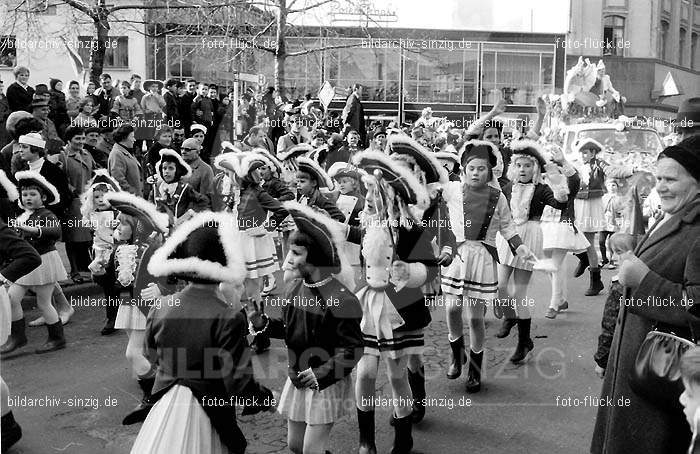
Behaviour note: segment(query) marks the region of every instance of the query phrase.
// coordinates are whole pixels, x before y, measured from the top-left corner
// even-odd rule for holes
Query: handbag
[[[649,332],[638,350],[630,380],[630,385],[633,391],[650,402],[663,407],[677,409],[680,405],[678,400],[684,389],[681,377],[680,364],[681,358],[685,352],[697,345],[696,337],[691,323],[689,323],[692,339],[690,340],[679,336],[672,332],[665,332],[660,330],[655,326],[653,330]],[[683,299],[687,298],[684,290]]]

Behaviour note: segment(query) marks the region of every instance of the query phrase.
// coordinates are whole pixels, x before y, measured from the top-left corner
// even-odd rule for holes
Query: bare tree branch
[[[298,13],[307,11],[321,6],[325,4],[332,2],[336,0],[324,0],[312,5],[297,9],[288,9],[287,13],[290,14]]]
[[[361,45],[357,43],[352,44],[332,45],[320,47],[319,48],[307,49],[302,51],[292,52],[287,52],[286,55],[288,57],[295,57],[317,52],[328,50],[344,48],[348,48],[357,47]]]

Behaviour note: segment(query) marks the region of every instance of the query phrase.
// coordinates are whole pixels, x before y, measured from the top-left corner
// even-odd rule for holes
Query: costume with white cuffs
[[[548,185],[541,183],[541,173],[546,164],[543,156],[541,144],[528,139],[512,142],[510,147],[513,153],[509,173],[512,178],[512,189],[510,201],[510,209],[516,230],[522,241],[535,256],[542,256],[543,248],[543,235],[540,222],[545,207],[549,206],[559,210],[566,208],[568,199],[565,188],[555,187],[557,194]],[[497,237],[496,242],[501,264],[515,268],[532,271],[534,263],[517,256],[506,241],[501,237]],[[533,180],[526,183],[519,182],[517,178],[516,162],[524,157],[531,161],[534,169]]]
[[[431,321],[430,311],[426,304],[421,286],[438,276],[438,266],[430,241],[419,221],[411,217],[408,205],[415,205],[420,209],[425,209],[429,204],[429,197],[425,188],[411,172],[382,152],[366,151],[353,156],[353,163],[367,172],[368,198],[372,197],[377,211],[363,216],[364,236],[360,241],[360,228],[349,226],[348,239],[356,243],[361,241],[365,264],[367,285],[361,288],[357,294],[363,309],[362,329],[366,354],[393,358],[422,353],[424,344],[423,330]],[[397,261],[407,263],[406,270],[401,276],[391,276],[392,265]],[[378,182],[375,173],[378,169],[381,173],[381,181]]]
[[[494,187],[490,183],[479,189],[474,189],[462,182],[450,182],[445,185],[443,193],[448,209],[452,231],[456,237],[457,250],[454,259],[450,265],[442,269],[442,292],[460,297],[487,300],[491,300],[496,295],[498,282],[496,264],[498,260],[498,254],[495,246],[497,231],[508,241],[509,246],[514,252],[522,241],[515,228],[507,201],[501,190]],[[460,160],[465,167],[473,158],[486,159],[492,169],[497,164],[496,157],[490,145],[471,142],[466,144],[461,151]]]

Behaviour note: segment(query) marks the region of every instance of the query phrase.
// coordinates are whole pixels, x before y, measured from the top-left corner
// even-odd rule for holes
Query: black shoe
[[[142,389],[143,395],[141,403],[124,418],[122,422],[123,425],[130,425],[144,421],[151,409],[155,405],[155,401],[152,398],[152,390],[155,380],[154,376],[150,378],[141,378],[137,380],[140,388]]]
[[[118,330],[114,328],[115,320],[113,319],[107,319],[101,331],[101,335],[103,336],[107,336],[112,334],[118,331]]]
[[[464,339],[461,335],[456,341],[450,341],[450,345],[452,354],[452,358],[451,363],[446,374],[448,379],[456,379],[461,375],[462,371],[462,366],[466,361],[467,356],[464,345]]]
[[[401,418],[394,418],[394,431],[395,433],[393,446],[390,454],[410,454],[413,445],[412,430],[412,415]]]
[[[597,295],[604,289],[604,285],[601,279],[600,274],[600,269],[590,269],[590,282],[589,287],[585,293],[586,296],[593,296]]]
[[[48,337],[46,342],[34,352],[41,354],[50,352],[65,348],[66,344],[63,329],[63,325],[60,320],[55,323],[51,325],[46,325],[48,333]]]
[[[590,266],[587,252],[577,254],[573,254],[580,260],[576,268],[574,273],[574,277],[579,277],[585,272],[586,268]]]
[[[483,351],[477,354],[470,349],[469,361],[468,378],[466,388],[467,393],[475,393],[480,391],[481,387],[481,377],[483,357]]]
[[[3,354],[9,353],[13,351],[26,345],[27,344],[27,340],[25,332],[26,326],[24,317],[22,319],[11,322],[11,332],[5,344],[0,347],[0,353]]]
[[[375,439],[375,410],[367,411],[363,411],[358,408],[357,410],[358,422],[360,437],[358,454],[377,454]]]
[[[426,396],[424,368],[422,365],[417,372],[413,372],[408,368],[408,380],[412,392],[413,400],[412,422],[415,424],[421,422],[425,415],[425,409],[424,400]]]
[[[517,323],[518,325],[518,343],[515,352],[509,360],[513,363],[519,363],[525,360],[529,353],[534,349],[534,345],[530,337],[531,323],[531,319],[518,319]]]
[[[2,452],[6,452],[12,446],[20,440],[22,436],[22,432],[21,428],[14,418],[12,411],[9,412],[9,413],[3,416],[0,421],[1,430]]]
[[[495,335],[498,338],[504,338],[509,336],[512,329],[517,323],[517,319],[513,318],[505,318],[503,321],[499,330]]]

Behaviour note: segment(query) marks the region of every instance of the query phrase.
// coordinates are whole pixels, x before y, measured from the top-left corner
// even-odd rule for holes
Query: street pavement
[[[486,363],[481,393],[468,395],[464,391],[466,373],[458,380],[447,380],[444,373],[450,359],[444,308],[439,306],[432,312],[433,321],[426,331],[426,374],[429,405],[425,420],[413,428],[415,454],[500,453],[585,453],[588,449],[596,414],[595,402],[599,396],[601,381],[594,373],[593,360],[607,288],[613,271],[603,270],[606,290],[596,297],[584,297],[588,276],[569,280],[569,309],[554,320],[544,318],[550,295],[549,281],[544,274],[535,272],[528,293],[534,302],[532,334],[535,348],[528,362],[518,367],[507,362],[517,341],[517,328],[508,339],[497,339],[494,335],[500,323],[489,310],[485,354]],[[28,454],[66,453],[73,454],[124,454],[129,452],[140,426],[121,426],[121,418],[139,402],[141,394],[124,355],[127,339],[123,331],[108,337],[99,336],[105,310],[100,307],[76,307],[76,314],[65,328],[68,345],[65,350],[37,356],[32,351],[47,337],[45,328],[28,328],[29,345],[9,358],[2,358],[1,373],[10,388],[11,398],[46,398],[43,406],[15,405],[13,411],[24,432],[23,439],[9,452]],[[239,416],[239,424],[248,441],[248,453],[286,453],[286,421],[276,412],[246,417]],[[279,393],[286,377],[286,353],[282,341],[273,340],[273,349],[254,358],[255,373],[261,382]],[[332,432],[330,451],[335,454],[351,454],[357,451],[358,434],[355,412],[336,424]],[[394,435],[389,422],[391,410],[388,406],[377,407],[376,426],[378,453],[389,453]],[[74,303],[101,296],[95,285],[66,290]],[[377,395],[389,400],[391,395],[384,367],[380,367]],[[29,301],[25,317],[30,321],[39,314]],[[571,256],[566,260],[569,271],[573,270],[575,259]]]

